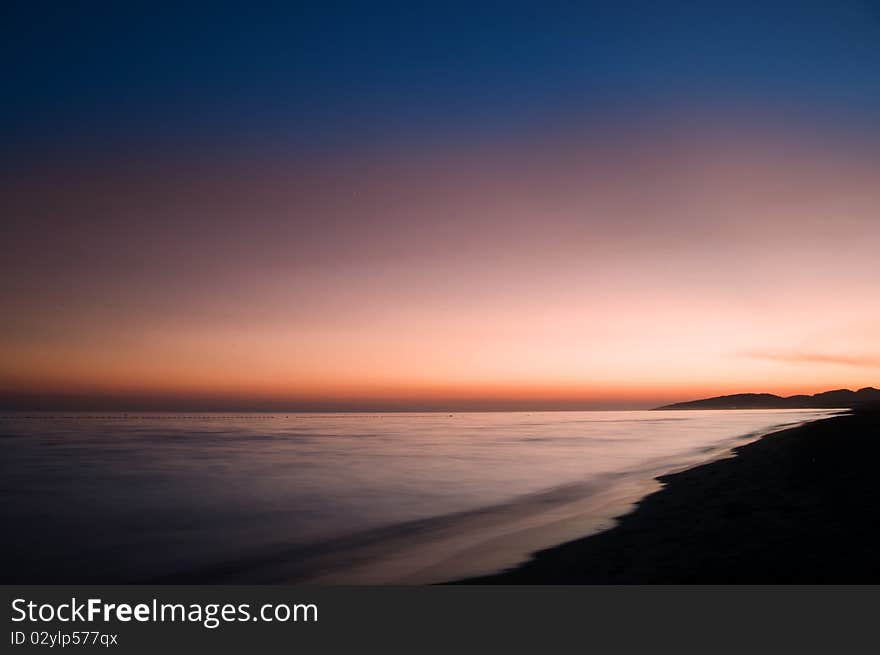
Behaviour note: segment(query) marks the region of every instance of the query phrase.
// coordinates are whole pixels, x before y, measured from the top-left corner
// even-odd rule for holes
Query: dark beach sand
[[[865,410],[770,434],[735,451],[737,455],[659,478],[665,487],[643,499],[632,513],[620,518],[617,526],[605,532],[538,552],[530,562],[510,571],[464,581],[468,583],[508,584],[801,583],[880,583],[880,411]]]

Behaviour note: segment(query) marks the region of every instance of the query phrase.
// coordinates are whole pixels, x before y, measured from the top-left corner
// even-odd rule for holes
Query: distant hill
[[[657,408],[661,410],[714,409],[777,409],[820,408],[850,408],[868,405],[880,405],[880,389],[866,387],[854,392],[848,389],[840,389],[809,395],[799,395],[784,397],[766,393],[749,393],[729,395],[672,404]]]

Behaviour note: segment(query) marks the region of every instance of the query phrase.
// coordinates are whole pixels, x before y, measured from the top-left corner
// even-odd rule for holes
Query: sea
[[[197,583],[421,584],[458,580],[514,567],[537,550],[607,529],[645,495],[661,488],[655,477],[731,454],[731,449],[767,433],[831,415],[831,410],[723,410],[719,411],[638,411],[324,414],[66,414],[0,414],[0,518],[4,527],[0,579],[4,583]]]

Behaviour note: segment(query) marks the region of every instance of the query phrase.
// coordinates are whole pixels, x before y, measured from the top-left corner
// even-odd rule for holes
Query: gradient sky
[[[869,2],[765,2],[724,3],[342,3],[169,7],[112,3],[99,8],[3,6],[1,45],[5,84],[0,113],[5,145],[0,164],[5,239],[0,269],[0,406],[12,408],[406,409],[631,407],[746,390],[794,393],[880,384],[880,129],[880,12]]]

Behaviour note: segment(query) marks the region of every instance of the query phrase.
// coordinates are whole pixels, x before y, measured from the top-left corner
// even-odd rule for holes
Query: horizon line
[[[587,399],[529,400],[510,398],[493,398],[466,400],[458,398],[416,401],[385,399],[323,401],[295,400],[256,400],[208,398],[176,398],[164,396],[44,394],[0,392],[0,413],[84,412],[107,413],[167,413],[221,414],[341,413],[348,414],[369,413],[452,413],[617,411],[642,411],[658,409],[670,405],[731,396],[748,395],[771,395],[783,398],[814,395],[837,391],[855,392],[873,387],[835,387],[812,393],[781,394],[763,391],[757,392],[752,391],[705,395],[683,399],[658,397],[642,401],[597,399],[592,401]]]

